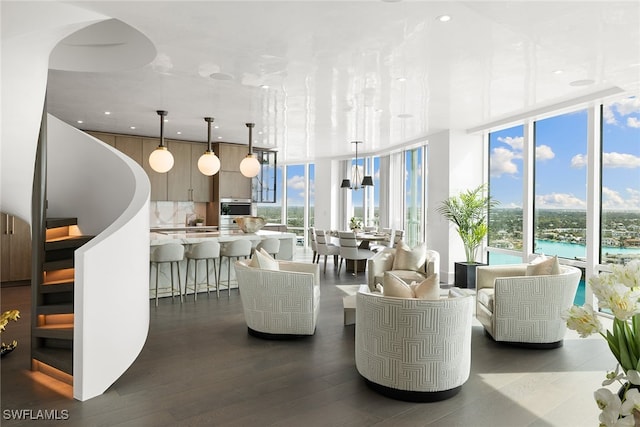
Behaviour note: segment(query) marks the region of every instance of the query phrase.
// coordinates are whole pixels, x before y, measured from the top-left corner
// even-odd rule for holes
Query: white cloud
[[[640,209],[640,191],[630,188],[626,188],[626,197],[624,197],[618,192],[612,189],[603,186],[602,192],[603,208],[607,210],[635,210]]]
[[[520,137],[497,137],[498,141],[502,142],[508,145],[515,151],[521,152],[523,148],[524,137],[518,136]]]
[[[634,97],[626,98],[612,104],[612,107],[615,108],[620,115],[625,116],[634,113],[640,113],[640,98]]]
[[[640,157],[626,153],[608,152],[610,153],[603,153],[602,160],[604,168],[636,168],[640,167]],[[571,161],[571,167],[576,168],[581,168],[586,166],[587,157],[583,154],[578,154],[573,157]]]
[[[608,153],[603,153],[603,166],[611,168],[636,168],[640,167],[640,157],[631,154],[623,153],[612,152]]]
[[[287,186],[289,189],[300,190],[304,190],[305,185],[305,181],[304,176],[294,175],[296,176],[294,176],[287,180]]]
[[[546,145],[541,145],[537,147],[536,148],[536,160],[538,160],[543,161],[552,159],[555,157],[555,153],[553,152],[552,148]]]
[[[518,166],[512,161],[515,157],[514,152],[506,148],[499,147],[493,149],[490,158],[490,175],[493,177],[499,177],[503,174],[510,174],[512,175],[518,173]]]
[[[586,166],[587,157],[583,154],[576,154],[571,160],[571,167],[574,168],[581,168]]]
[[[580,199],[571,194],[561,193],[554,193],[550,194],[536,196],[535,200],[537,209],[582,209],[586,208],[586,203]]]
[[[636,117],[628,117],[627,120],[627,126],[629,127],[636,128],[640,128],[640,120]]]
[[[607,105],[603,109],[603,118],[605,122],[605,123],[614,125],[618,124],[618,123],[613,112],[611,107]]]

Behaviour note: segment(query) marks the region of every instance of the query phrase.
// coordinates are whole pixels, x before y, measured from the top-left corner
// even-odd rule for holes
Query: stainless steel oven
[[[234,221],[236,217],[245,216],[252,216],[252,203],[250,199],[229,199],[220,199],[220,207],[219,230],[231,230],[240,229]]]

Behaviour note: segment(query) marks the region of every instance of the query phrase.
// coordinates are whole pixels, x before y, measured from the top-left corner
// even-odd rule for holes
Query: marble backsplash
[[[192,202],[160,201],[150,201],[150,227],[180,227],[185,226],[188,218],[198,217],[199,218],[206,218],[206,203]]]

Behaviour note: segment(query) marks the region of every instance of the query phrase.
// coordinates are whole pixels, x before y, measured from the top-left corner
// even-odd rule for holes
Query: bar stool
[[[280,239],[274,238],[267,238],[262,240],[256,245],[255,250],[258,251],[261,249],[263,249],[268,253],[275,259],[280,249]]]
[[[219,279],[217,270],[218,266],[216,262],[220,257],[220,244],[216,241],[207,241],[191,245],[191,250],[185,251],[186,263],[186,271],[184,295],[186,300],[188,288],[189,290],[188,278],[189,264],[192,259],[194,262],[194,282],[193,286],[194,294],[194,301],[197,301],[198,285],[197,277],[198,265],[198,261],[202,260],[206,261],[206,275],[207,279],[206,284],[206,289],[209,296],[211,287],[209,276],[209,261],[212,260],[214,268],[215,287],[218,299],[219,297]]]
[[[172,243],[168,244],[164,244],[157,247],[155,249],[150,255],[150,274],[154,263],[156,267],[155,300],[155,305],[158,306],[158,277],[160,266],[164,263],[169,263],[171,276],[171,292],[172,300],[174,297],[174,283],[173,264],[176,264],[178,272],[178,293],[180,297],[180,301],[182,304],[182,291],[180,281],[180,275],[179,262],[183,260],[184,256],[184,248],[183,244]]]
[[[218,276],[220,277],[222,264],[225,257],[228,259],[228,272],[227,286],[229,297],[231,291],[230,272],[232,263],[231,262],[232,258],[239,260],[241,257],[245,259],[251,256],[252,246],[251,240],[245,239],[239,239],[233,241],[227,242],[221,245],[220,254],[220,259]]]

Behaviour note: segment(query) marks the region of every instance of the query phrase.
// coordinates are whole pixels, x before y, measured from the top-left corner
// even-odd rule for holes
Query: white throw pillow
[[[259,251],[255,251],[253,256],[249,264],[250,267],[253,267],[268,270],[279,271],[279,265],[277,261],[268,253],[263,249],[261,247]]]
[[[541,260],[537,259],[533,261],[527,266],[526,271],[526,276],[545,275],[555,275],[560,274],[560,269],[559,262],[557,256],[552,257],[548,257]]]
[[[395,256],[393,266],[393,270],[408,270],[419,271],[424,264],[427,258],[427,250],[425,242],[411,249],[405,242],[401,241],[396,248]]]
[[[410,285],[405,282],[400,278],[392,273],[385,271],[383,281],[383,295],[387,296],[405,298],[414,298],[414,293]]]
[[[419,283],[413,282],[410,286],[414,292],[415,298],[427,300],[436,300],[440,299],[440,287],[438,281],[438,276],[434,274],[428,277]]]

